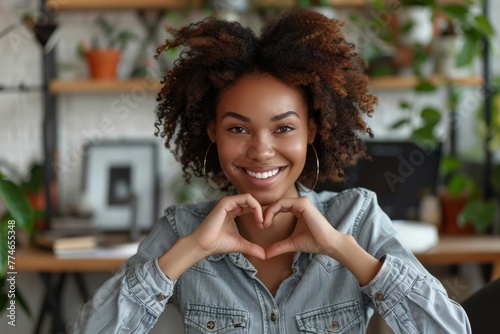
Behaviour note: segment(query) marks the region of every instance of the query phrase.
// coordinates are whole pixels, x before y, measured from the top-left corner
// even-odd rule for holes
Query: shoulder
[[[364,221],[371,212],[382,212],[378,205],[376,195],[374,192],[364,188],[353,188],[339,192],[335,192],[325,191],[318,193],[311,192],[309,197],[324,216],[335,228],[340,230],[345,233],[353,233],[359,224]]]
[[[326,211],[332,208],[339,209],[339,207],[343,207],[348,208],[352,211],[363,211],[371,204],[376,204],[377,202],[376,194],[372,191],[364,188],[359,187],[345,190],[341,192],[322,191],[318,193],[314,192],[309,196],[313,202],[319,209],[324,209]]]
[[[165,209],[164,216],[167,222],[176,233],[178,237],[184,236],[190,234],[203,220],[207,216],[217,203],[217,200],[193,204],[182,204],[171,206]]]

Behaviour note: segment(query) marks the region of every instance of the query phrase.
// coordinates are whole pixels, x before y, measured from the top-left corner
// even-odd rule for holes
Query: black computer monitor
[[[441,155],[441,145],[426,147],[410,142],[370,142],[366,142],[368,154],[372,157],[371,161],[363,159],[358,161],[357,165],[346,169],[347,182],[340,184],[325,182],[318,185],[317,190],[332,190],[337,191],[354,187],[363,187],[374,191],[377,195],[379,204],[391,219],[418,220],[419,207],[422,196],[426,194],[435,194],[438,177],[438,171]]]

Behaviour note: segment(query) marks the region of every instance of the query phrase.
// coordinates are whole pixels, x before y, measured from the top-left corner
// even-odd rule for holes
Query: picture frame
[[[85,162],[83,176],[83,192],[91,208],[93,220],[96,229],[103,231],[128,231],[132,230],[149,231],[157,219],[158,197],[158,165],[157,146],[156,142],[148,140],[138,140],[136,141],[105,141],[97,143],[89,143],[86,147]]]

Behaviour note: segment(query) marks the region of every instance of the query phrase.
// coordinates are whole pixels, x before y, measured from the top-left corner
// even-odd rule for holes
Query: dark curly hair
[[[165,139],[165,146],[172,151],[182,165],[185,179],[189,182],[191,170],[195,176],[203,177],[203,160],[211,142],[206,129],[210,122],[215,120],[216,103],[220,93],[244,74],[254,72],[268,73],[288,85],[303,90],[309,109],[309,114],[317,124],[317,133],[314,142],[320,161],[320,180],[331,179],[339,181],[344,179],[344,167],[353,164],[359,156],[366,157],[365,146],[359,135],[364,132],[373,137],[363,118],[363,114],[371,115],[378,100],[368,92],[369,79],[366,75],[366,64],[355,50],[355,46],[346,40],[341,30],[344,23],[311,10],[294,9],[273,20],[264,29],[258,38],[251,29],[243,27],[238,22],[229,22],[212,17],[179,29],[167,28],[172,37],[157,49],[156,58],[164,51],[182,46],[184,49],[162,81],[163,86],[157,97],[159,103],[156,112],[156,134]],[[227,181],[221,171],[217,157],[207,160],[206,173],[220,185]],[[303,172],[299,180],[305,184],[312,184],[316,177],[316,160],[308,158]]]

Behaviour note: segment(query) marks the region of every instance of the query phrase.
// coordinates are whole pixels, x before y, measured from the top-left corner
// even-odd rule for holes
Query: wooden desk
[[[86,272],[99,272],[116,270],[127,258],[57,258],[52,251],[36,247],[24,247],[16,251],[16,270],[21,271],[50,272],[54,273],[73,272],[83,273]]]
[[[87,290],[82,273],[97,272],[111,272],[119,268],[127,258],[72,258],[72,259],[56,257],[52,251],[37,247],[23,247],[15,251],[16,267],[17,272],[37,272],[41,278],[45,288],[43,302],[44,303],[38,316],[37,323],[34,332],[36,334],[41,333],[42,326],[47,312],[50,312],[52,319],[52,333],[65,333],[65,329],[61,307],[61,296],[66,279],[69,275],[73,276],[76,281],[77,287],[84,302],[90,299],[91,295]]]
[[[496,236],[490,236],[472,235],[470,236],[441,236],[438,244],[431,249],[423,253],[419,253],[415,254],[421,263],[425,265],[449,265],[471,263],[493,264],[493,270],[490,279],[492,280],[500,278],[500,237]]]
[[[438,245],[423,253],[415,253],[416,257],[425,265],[448,265],[470,263],[479,263],[492,264],[494,267],[492,278],[500,278],[500,237],[496,236],[481,236],[473,235],[471,236],[441,236]],[[100,258],[64,259],[58,258],[50,251],[38,248],[30,247],[18,249],[16,252],[16,270],[21,271],[52,272],[56,273],[69,272],[99,272],[116,270],[127,259],[113,258],[114,259]]]
[[[493,264],[492,280],[500,277],[500,237],[496,236],[486,236],[472,235],[470,236],[441,236],[438,245],[423,253],[415,253],[416,256],[423,265],[449,265],[471,263]],[[16,270],[21,271],[50,272],[55,273],[71,272],[75,273],[112,271],[118,268],[127,258],[92,258],[64,259],[58,258],[50,251],[33,247],[29,247],[16,250]]]

